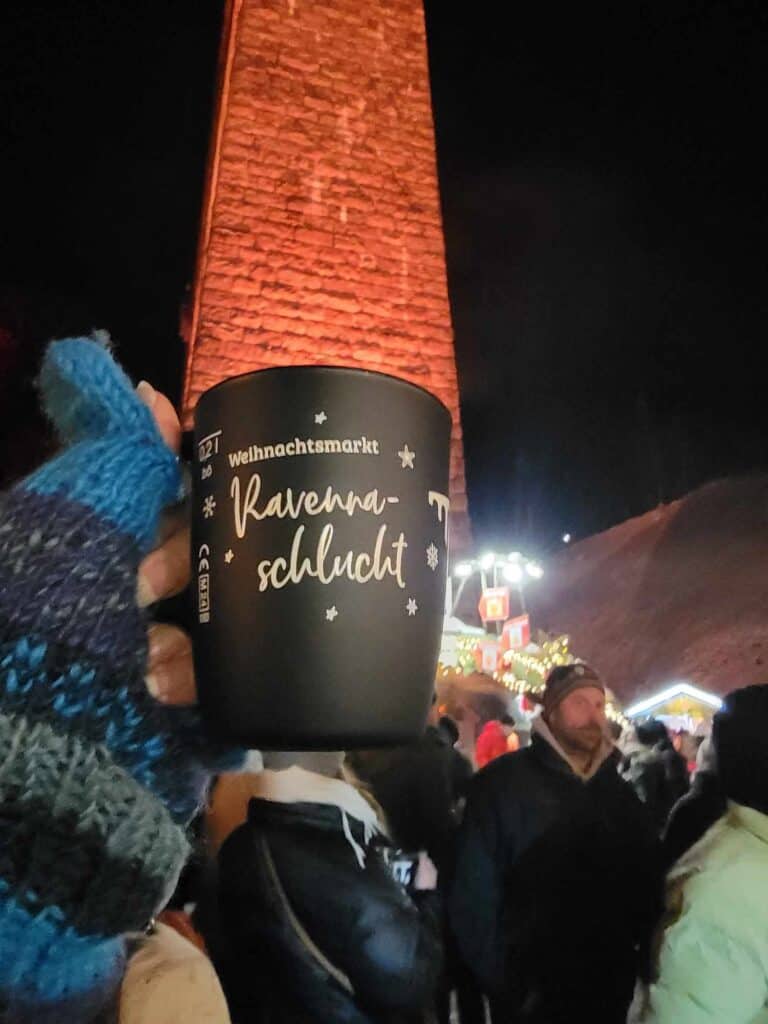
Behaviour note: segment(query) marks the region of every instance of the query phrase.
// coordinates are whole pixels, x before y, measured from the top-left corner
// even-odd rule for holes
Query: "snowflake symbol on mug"
[[[426,550],[427,562],[429,568],[434,572],[439,564],[439,551],[432,542]]]
[[[416,601],[412,596],[408,601],[406,606],[407,612],[409,616],[415,616],[418,610],[418,606]]]
[[[204,518],[212,518],[214,515],[216,506],[216,502],[213,496],[209,496],[204,499],[202,511]]]
[[[414,469],[414,464],[415,452],[409,450],[408,446],[406,443],[401,451],[397,453],[401,461],[401,468],[407,468]]]
[[[327,609],[326,608],[325,616],[327,621],[333,622],[338,615],[338,611],[335,605],[334,605]]]

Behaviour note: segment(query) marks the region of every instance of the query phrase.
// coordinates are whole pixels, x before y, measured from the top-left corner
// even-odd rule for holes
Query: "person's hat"
[[[580,688],[590,687],[599,689],[605,694],[605,686],[594,670],[587,665],[581,663],[553,667],[546,680],[542,703],[544,707],[544,714],[548,715],[573,691]]]
[[[718,773],[728,798],[738,803],[768,814],[768,744],[765,739],[768,732],[768,686],[753,685],[728,694],[721,709],[713,718],[712,740],[715,751]]]
[[[669,733],[664,723],[657,719],[651,718],[635,724],[635,731],[638,741],[645,746],[649,747],[653,747],[660,743],[669,745],[670,741]]]

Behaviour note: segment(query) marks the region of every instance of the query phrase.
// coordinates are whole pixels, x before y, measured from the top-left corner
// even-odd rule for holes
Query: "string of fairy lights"
[[[568,635],[551,636],[539,630],[535,641],[522,648],[509,648],[496,661],[496,670],[482,672],[500,683],[517,696],[530,698],[535,703],[543,693],[546,679],[552,668],[581,662],[569,649]],[[452,614],[457,610],[466,584],[475,574],[479,574],[483,594],[491,583],[495,586],[501,581],[514,587],[517,591],[521,610],[526,613],[524,590],[525,581],[539,581],[545,575],[541,565],[517,550],[504,556],[488,551],[479,558],[460,562],[454,567],[453,576],[461,581],[455,597],[451,602]],[[478,656],[481,652],[484,638],[473,635],[460,636],[456,638],[455,667],[439,665],[437,674],[447,678],[450,674],[469,675],[479,672]],[[609,718],[625,727],[629,722],[608,690],[605,710]],[[486,639],[493,642],[499,638],[489,634]],[[566,543],[571,539],[568,535],[562,539]]]
[[[502,656],[496,671],[487,674],[500,683],[517,696],[524,696],[536,701],[543,694],[546,678],[553,667],[579,663],[583,660],[575,657],[569,649],[569,638],[565,635],[552,637],[539,632],[537,642],[523,650],[508,649]],[[477,654],[480,640],[477,636],[459,637],[456,642],[456,667],[440,666],[440,674],[446,676],[450,674],[469,675],[477,672]],[[606,711],[609,719],[625,727],[631,724],[616,703],[609,690]]]

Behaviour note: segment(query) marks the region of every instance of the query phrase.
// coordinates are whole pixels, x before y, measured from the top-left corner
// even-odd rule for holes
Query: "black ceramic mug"
[[[194,657],[199,697],[208,724],[216,734],[250,747],[269,749],[347,749],[405,742],[421,734],[431,701],[443,619],[447,555],[450,413],[433,395],[395,377],[345,368],[301,366],[263,370],[227,380],[201,395],[196,408],[192,530],[193,589],[195,594]]]

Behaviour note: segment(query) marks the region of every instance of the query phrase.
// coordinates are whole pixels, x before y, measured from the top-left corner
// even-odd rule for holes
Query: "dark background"
[[[768,19],[763,3],[651,1],[641,4],[457,4],[427,0],[426,6],[451,295],[461,386],[471,511],[478,542],[552,550],[565,530],[578,537],[614,524],[717,476],[767,468],[765,375],[761,358],[766,324],[766,170],[763,151]],[[128,370],[177,395],[183,366],[178,314],[193,268],[213,95],[222,3],[61,0],[55,5],[7,0],[0,10],[0,226],[0,424],[3,480],[23,471],[41,452],[29,381],[44,338],[104,326],[112,332]]]

